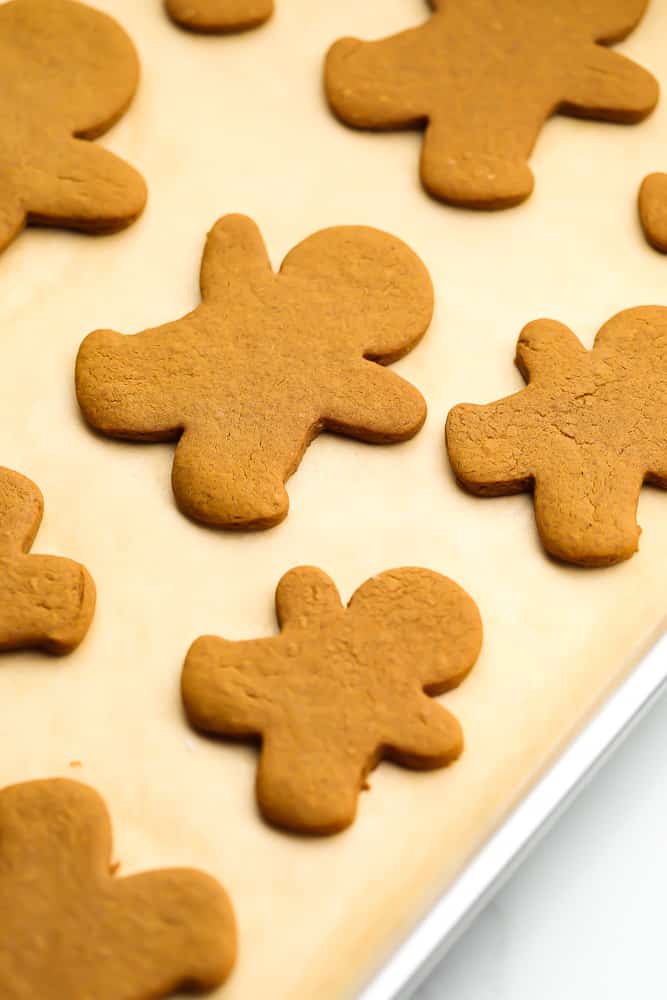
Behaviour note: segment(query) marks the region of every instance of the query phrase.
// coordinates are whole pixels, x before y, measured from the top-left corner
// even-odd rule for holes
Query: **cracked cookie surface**
[[[606,566],[631,557],[637,549],[640,530],[635,518],[640,491],[645,481],[667,489],[667,308],[644,307],[623,311],[605,324],[597,335],[593,349],[588,352],[568,328],[552,320],[537,320],[524,328],[517,344],[516,363],[529,385],[516,394],[485,406],[458,405],[447,416],[446,439],[450,461],[458,481],[469,491],[485,496],[496,496],[534,489],[535,516],[540,537],[547,552],[560,559],[585,566]]]
[[[384,757],[411,769],[441,768],[457,759],[463,750],[463,734],[458,720],[430,696],[458,687],[476,662],[482,642],[482,625],[477,606],[464,590],[447,578],[425,569],[405,568],[387,571],[364,582],[344,608],[332,579],[315,567],[300,567],[287,572],[276,590],[276,611],[281,630],[278,637],[235,643],[209,635],[194,641],[181,674],[183,702],[191,725],[204,732],[235,738],[261,738],[262,746],[256,786],[259,808],[270,822],[286,829],[308,834],[331,834],[353,823],[359,794],[369,773]]]

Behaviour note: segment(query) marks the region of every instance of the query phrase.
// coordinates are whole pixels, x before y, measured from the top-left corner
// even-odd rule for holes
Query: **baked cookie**
[[[72,0],[14,0],[0,6],[0,252],[22,229],[27,222],[61,226],[96,233],[112,232],[131,224],[141,212],[146,200],[145,182],[134,169],[105,149],[85,141],[103,134],[124,114],[136,90],[139,73],[138,57],[129,38],[113,18]]]
[[[540,537],[547,552],[560,559],[585,566],[606,566],[631,557],[637,549],[640,531],[635,517],[641,487],[645,481],[667,488],[667,308],[645,307],[624,311],[607,322],[598,333],[592,351],[587,351],[568,328],[552,320],[537,320],[524,328],[518,342],[516,364],[529,385],[518,393],[485,406],[459,405],[449,413],[446,429],[447,448],[454,473],[463,488],[486,497],[534,490],[535,513]]]
[[[366,227],[339,227],[320,231],[291,250],[277,275],[272,270],[261,235],[251,219],[233,214],[218,221],[208,236],[201,272],[202,304],[184,318],[130,337],[106,330],[90,334],[81,345],[76,367],[77,397],[86,420],[98,431],[112,436],[145,441],[178,440],[172,479],[177,504],[184,513],[205,523],[230,528],[268,528],[287,515],[288,499],[284,486],[312,439],[325,429],[375,443],[400,442],[416,434],[425,420],[426,407],[422,396],[409,383],[380,367],[400,358],[419,341],[430,323],[434,292],[422,262],[399,239]]]
[[[266,819],[280,827],[308,834],[329,834],[342,830],[354,821],[358,796],[368,774],[384,756],[408,768],[429,769],[445,766],[458,758],[464,746],[460,723],[431,697],[457,687],[473,667],[481,648],[482,626],[475,602],[451,580],[425,569],[408,568],[387,571],[363,583],[345,608],[331,579],[318,568],[302,567],[289,571],[277,585],[276,610],[281,632],[277,637],[235,643],[211,636],[198,639],[188,652],[182,675],[182,697],[189,721],[200,731],[236,738],[262,738],[262,748],[256,787],[259,806]]]
[[[196,870],[173,869],[148,872],[121,879],[114,878],[111,862],[111,825],[105,805],[94,789],[70,780],[54,779],[17,784],[0,791],[0,896],[3,902],[3,933],[0,939],[0,992],[4,1000],[154,1000],[171,995],[180,987],[214,988],[226,979],[235,961],[236,931],[233,912],[227,895],[214,879]]]
[[[39,528],[43,513],[43,497],[37,486],[27,478],[7,469],[0,468],[0,651],[29,647],[38,647],[55,654],[69,653],[82,641],[92,621],[95,605],[95,585],[83,565],[61,557],[28,554]]]
[[[483,209],[506,208],[529,197],[535,181],[527,162],[545,120],[556,112],[589,118],[630,123],[639,121],[653,109],[658,97],[658,84],[650,74],[626,58],[603,47],[626,37],[640,21],[648,0],[430,0],[435,14],[422,26],[379,41],[365,42],[350,37],[336,42],[327,55],[325,71],[326,92],[333,111],[345,122],[356,127],[378,130],[425,126],[420,179],[430,194],[449,203]]]
[[[639,209],[642,226],[646,237],[653,247],[663,253],[667,253],[667,173],[653,173],[646,177],[641,186],[639,196]]]
[[[258,26],[268,20],[273,12],[273,0],[165,0],[167,10],[172,19],[180,25],[194,31],[206,33],[227,33],[243,31]]]

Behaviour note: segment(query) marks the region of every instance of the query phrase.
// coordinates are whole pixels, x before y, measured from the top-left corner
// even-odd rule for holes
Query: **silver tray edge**
[[[667,686],[667,634],[663,634],[625,679],[607,699],[520,801],[450,886],[420,920],[391,956],[358,995],[358,1000],[407,1000],[491,899],[658,699]]]

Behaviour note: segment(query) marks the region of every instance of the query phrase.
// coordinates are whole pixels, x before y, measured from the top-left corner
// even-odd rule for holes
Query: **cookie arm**
[[[379,41],[364,42],[354,38],[342,38],[330,48],[325,61],[325,89],[330,106],[339,118],[350,125],[363,128],[382,129],[412,126],[426,119],[432,99],[432,74],[423,65],[433,60],[438,48],[429,41],[433,31],[428,23],[420,28],[412,29]]]
[[[39,648],[56,655],[68,654],[81,643],[91,623],[95,606],[95,584],[84,567],[68,559],[42,555],[21,557],[6,568],[0,578],[0,650],[28,648]]]
[[[413,437],[423,426],[426,416],[426,403],[416,388],[395,373],[369,361],[362,361],[346,370],[337,389],[323,405],[323,418],[325,427],[329,430],[372,443],[388,443],[404,441]]]
[[[170,440],[178,436],[182,415],[177,387],[180,361],[177,338],[171,339],[169,334],[173,324],[128,337],[109,330],[98,330],[86,337],[80,347],[76,362],[75,381],[77,398],[85,419],[95,429],[110,436],[138,440]]]
[[[101,981],[125,984],[129,996],[168,996],[181,987],[195,986],[199,990],[210,990],[221,984],[228,976],[235,962],[237,934],[234,914],[226,893],[213,878],[196,870],[171,869],[138,874],[112,883],[100,903],[100,949],[98,971]]]
[[[233,737],[258,737],[271,717],[271,703],[268,683],[261,667],[269,659],[278,639],[232,642],[213,636],[202,636],[194,642],[187,654],[181,676],[181,694],[186,714],[192,726],[200,731]]]
[[[464,404],[453,407],[448,416],[446,426],[446,444],[450,462],[458,483],[471,492],[482,495],[495,496],[521,492],[529,488],[532,478],[531,464],[525,450],[522,427],[523,421],[518,419],[514,409],[521,406],[517,395],[485,406]]]
[[[139,173],[122,160],[102,147],[84,140],[74,139],[51,148],[43,163],[25,167],[21,174],[23,198],[29,221],[57,225],[94,233],[107,233],[119,230],[131,224],[143,211],[147,195],[145,182]]]
[[[290,570],[281,578],[276,589],[276,613],[281,629],[293,627],[303,629],[313,626],[317,627],[322,625],[324,621],[340,616],[344,611],[337,588],[331,578],[320,569],[310,566],[300,566]]]
[[[633,124],[642,120],[655,108],[659,95],[659,88],[656,79],[646,70],[621,54],[598,45],[590,45],[582,51],[581,68],[566,88],[560,110],[573,116]]]
[[[272,275],[272,269],[264,242],[259,229],[251,218],[238,214],[230,214],[219,219],[208,234],[201,265],[200,276],[201,295],[204,300],[228,299],[233,293],[235,286],[252,284],[253,280],[265,280]]]
[[[436,701],[423,695],[414,706],[404,706],[404,712],[394,720],[394,724],[386,739],[387,757],[403,766],[418,770],[426,770],[445,766],[458,759],[464,749],[463,732],[458,720]]]

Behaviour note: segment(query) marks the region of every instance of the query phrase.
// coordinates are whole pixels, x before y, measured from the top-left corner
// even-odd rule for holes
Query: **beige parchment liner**
[[[474,214],[445,207],[424,196],[417,183],[418,135],[355,133],[338,124],[325,108],[319,84],[327,45],[343,34],[374,38],[416,23],[428,13],[422,0],[355,1],[280,0],[275,18],[264,29],[236,38],[196,38],[170,26],[158,0],[99,0],[98,6],[119,17],[137,44],[144,65],[140,93],[128,115],[103,142],[143,171],[151,188],[148,212],[134,228],[109,239],[30,229],[0,259],[0,462],[32,477],[46,494],[46,515],[34,551],[64,554],[87,564],[98,585],[98,611],[90,633],[75,655],[55,661],[41,655],[3,655],[0,667],[3,745],[0,784],[60,774],[94,784],[110,805],[123,873],[161,865],[197,865],[219,877],[233,897],[240,923],[241,949],[237,972],[220,994],[229,1000],[348,998],[501,820],[504,813],[600,699],[615,685],[661,626],[667,582],[667,494],[646,488],[640,501],[641,552],[612,570],[584,571],[554,565],[539,550],[528,496],[482,501],[457,490],[443,448],[443,419],[453,403],[496,399],[523,384],[512,364],[515,341],[524,322],[546,315],[570,324],[588,346],[602,322],[624,307],[667,302],[667,261],[644,244],[636,217],[635,193],[646,172],[667,168],[667,101],[646,124],[633,128],[556,119],[543,132],[535,155],[536,193],[523,207],[500,214]],[[73,363],[80,339],[98,326],[132,333],[177,317],[196,304],[198,267],[205,233],[219,214],[244,211],[259,222],[276,265],[295,243],[325,225],[364,223],[398,234],[416,249],[430,269],[438,296],[435,320],[422,345],[396,367],[423,391],[430,407],[425,430],[405,446],[374,447],[325,436],[313,445],[289,485],[292,512],[282,527],[256,535],[229,535],[199,528],[177,513],[170,493],[171,446],[118,444],[92,435],[81,422],[73,393]],[[259,820],[252,797],[256,752],[200,738],[188,730],[181,715],[178,686],[181,663],[191,640],[205,632],[243,639],[272,633],[274,585],[285,570],[301,562],[318,564],[335,578],[345,599],[367,577],[390,566],[423,565],[451,576],[476,598],[486,624],[484,652],[468,680],[444,701],[463,722],[468,749],[451,769],[421,776],[384,764],[373,775],[354,827],[339,837],[309,841],[274,832]],[[667,7],[655,1],[639,30],[620,48],[657,73],[664,63]]]

